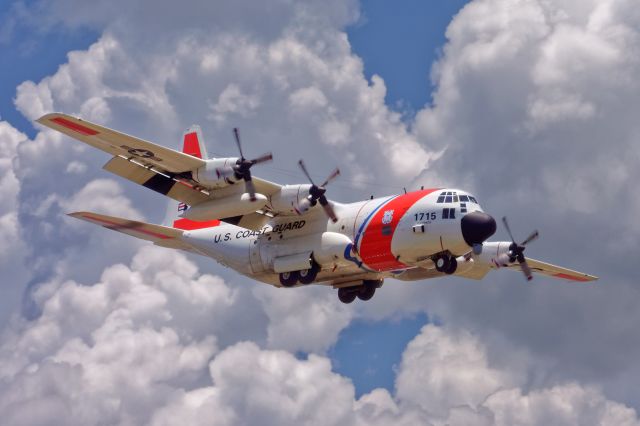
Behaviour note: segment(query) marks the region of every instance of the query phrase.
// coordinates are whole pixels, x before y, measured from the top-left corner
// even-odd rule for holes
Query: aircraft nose
[[[462,235],[465,241],[469,246],[473,246],[476,244],[480,244],[496,232],[496,222],[492,216],[483,212],[476,211],[467,214],[461,218],[461,227]]]

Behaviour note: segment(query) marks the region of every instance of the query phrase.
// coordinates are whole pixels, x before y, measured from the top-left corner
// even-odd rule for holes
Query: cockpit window
[[[464,195],[462,194],[458,195],[458,193],[454,191],[444,191],[439,194],[436,202],[439,203],[466,203],[470,202],[473,203],[478,204],[476,198],[470,195]]]

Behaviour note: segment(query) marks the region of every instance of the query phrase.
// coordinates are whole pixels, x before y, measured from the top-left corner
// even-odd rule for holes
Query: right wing
[[[102,168],[108,171],[173,199],[191,206],[236,192],[244,190],[242,184],[216,188],[206,188],[194,180],[191,172],[205,165],[205,160],[196,156],[177,151],[62,113],[50,113],[38,119],[39,123],[103,151],[113,156]],[[246,215],[222,220],[242,226],[246,224],[252,230],[267,219],[256,217],[262,212],[257,212]],[[253,179],[256,191],[267,196],[273,195],[281,189],[280,185],[255,177]],[[189,141],[189,149],[195,149],[194,141]],[[205,154],[200,146],[197,155]],[[188,135],[199,132],[195,130]]]
[[[205,164],[204,160],[117,131],[61,113],[52,113],[39,118],[37,122],[101,150],[115,156],[121,156],[125,158],[134,158],[146,166],[156,167],[166,172],[177,174],[197,169]]]

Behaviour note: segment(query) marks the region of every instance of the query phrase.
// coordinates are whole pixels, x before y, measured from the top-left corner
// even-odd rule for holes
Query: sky
[[[3,3],[0,7],[0,197],[0,237],[12,243],[0,246],[0,413],[7,424],[435,424],[638,424],[639,293],[633,255],[638,249],[640,203],[633,195],[638,175],[640,14],[629,0],[574,0],[370,1],[194,1],[179,10],[149,0],[123,1],[34,0]],[[528,285],[520,274],[497,270],[480,282],[451,278],[411,283],[387,282],[370,302],[342,305],[330,289],[311,287],[284,291],[261,285],[209,261],[156,247],[64,217],[67,211],[85,210],[160,223],[166,218],[167,201],[101,171],[104,155],[30,122],[49,111],[63,111],[175,148],[183,128],[200,123],[210,153],[228,153],[233,146],[230,129],[239,126],[248,151],[274,151],[275,162],[260,169],[259,176],[286,184],[303,180],[294,163],[305,157],[313,175],[321,178],[337,164],[344,173],[331,189],[331,199],[351,201],[424,185],[461,187],[473,192],[492,216],[509,216],[516,238],[539,228],[542,237],[527,249],[529,256],[601,276],[597,284],[579,285],[539,277]],[[494,239],[508,238],[501,228]]]

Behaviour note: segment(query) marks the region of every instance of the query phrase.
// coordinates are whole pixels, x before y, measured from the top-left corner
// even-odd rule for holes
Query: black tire
[[[318,273],[320,270],[320,266],[316,262],[312,262],[312,267],[306,270],[299,271],[299,281],[303,284],[309,284],[313,282],[317,277]]]
[[[338,288],[338,296],[339,300],[343,303],[348,304],[352,303],[355,299],[357,294],[357,291],[352,288],[346,287],[342,288]]]
[[[294,272],[284,272],[279,274],[279,276],[280,284],[284,287],[293,287],[297,282],[299,278],[299,275],[297,271],[292,271]]]
[[[448,267],[444,272],[449,275],[454,274],[457,268],[457,260],[453,257],[451,257],[449,263]]]
[[[374,295],[376,290],[376,286],[375,285],[370,283],[366,283],[361,286],[357,294],[357,296],[360,300],[367,301],[371,299]]]
[[[450,267],[450,259],[452,258],[445,256],[439,256],[435,261],[436,270],[439,272],[446,272]]]

